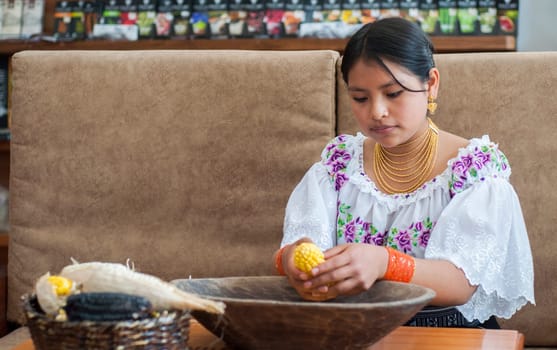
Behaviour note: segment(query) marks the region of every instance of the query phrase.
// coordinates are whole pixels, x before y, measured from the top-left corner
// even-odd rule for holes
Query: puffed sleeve
[[[286,207],[283,232],[283,238],[280,246],[292,243],[303,237],[309,237],[320,249],[325,250],[333,247],[336,243],[335,228],[336,193],[330,181],[326,170],[321,163],[316,163],[311,167],[291,194]]]
[[[353,156],[352,148],[354,144],[354,137],[347,135],[340,135],[331,141],[324,149],[321,155],[321,161],[313,165],[308,171],[292,192],[286,207],[281,246],[292,243],[303,237],[308,237],[323,250],[331,248],[336,244],[336,215],[338,191],[347,180],[346,169]]]
[[[469,320],[484,321],[493,315],[498,317],[509,318],[519,309],[528,302],[535,303],[533,287],[533,264],[529,241],[518,197],[508,179],[510,175],[510,168],[503,153],[498,150],[494,143],[473,146],[452,164],[453,174],[451,184],[453,198],[443,212],[433,230],[425,252],[425,259],[441,259],[450,261],[463,271],[471,284],[477,286],[477,290],[466,304],[456,307]]]

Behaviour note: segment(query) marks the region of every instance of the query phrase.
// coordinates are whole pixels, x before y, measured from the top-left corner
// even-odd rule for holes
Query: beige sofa
[[[72,258],[84,262],[93,260],[123,262],[130,258],[138,269],[169,280],[186,277],[261,275],[274,273],[270,257],[279,244],[285,204],[291,190],[311,164],[317,160],[324,145],[336,134],[357,131],[338,71],[339,53],[328,51],[275,52],[271,51],[134,51],[28,52],[17,53],[12,60],[11,228],[9,249],[7,318],[13,322],[21,322],[20,295],[30,291],[37,277],[47,271],[56,272]],[[470,138],[488,133],[509,157],[513,171],[511,179],[520,197],[529,232],[534,256],[537,307],[527,306],[502,325],[525,333],[526,345],[557,349],[557,241],[554,236],[557,225],[556,155],[557,99],[553,96],[557,85],[557,53],[480,53],[436,56],[442,76],[438,112],[434,121],[443,128]],[[10,349],[18,337],[28,336],[24,327],[0,340],[0,348]]]

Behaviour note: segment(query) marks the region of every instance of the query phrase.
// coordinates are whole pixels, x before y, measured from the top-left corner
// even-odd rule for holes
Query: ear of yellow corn
[[[48,282],[53,285],[55,289],[56,295],[61,296],[65,296],[71,293],[73,289],[73,282],[69,279],[57,275],[53,275],[48,277]]]
[[[323,252],[313,243],[305,242],[300,244],[295,248],[294,255],[294,262],[296,267],[301,271],[308,273],[315,267],[325,261]]]

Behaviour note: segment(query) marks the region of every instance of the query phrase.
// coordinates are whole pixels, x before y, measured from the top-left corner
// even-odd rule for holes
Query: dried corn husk
[[[172,284],[164,281],[154,276],[134,271],[124,264],[98,262],[78,263],[74,262],[74,264],[64,267],[60,273],[60,276],[66,277],[80,284],[82,292],[117,292],[138,295],[146,298],[152,303],[154,310],[180,309],[203,310],[211,313],[224,314],[225,303],[209,300],[201,297],[181,290]]]

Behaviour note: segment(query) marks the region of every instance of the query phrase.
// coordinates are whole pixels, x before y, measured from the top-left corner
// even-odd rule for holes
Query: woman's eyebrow
[[[348,87],[348,91],[361,92],[366,92],[369,90],[367,89],[356,87]]]

